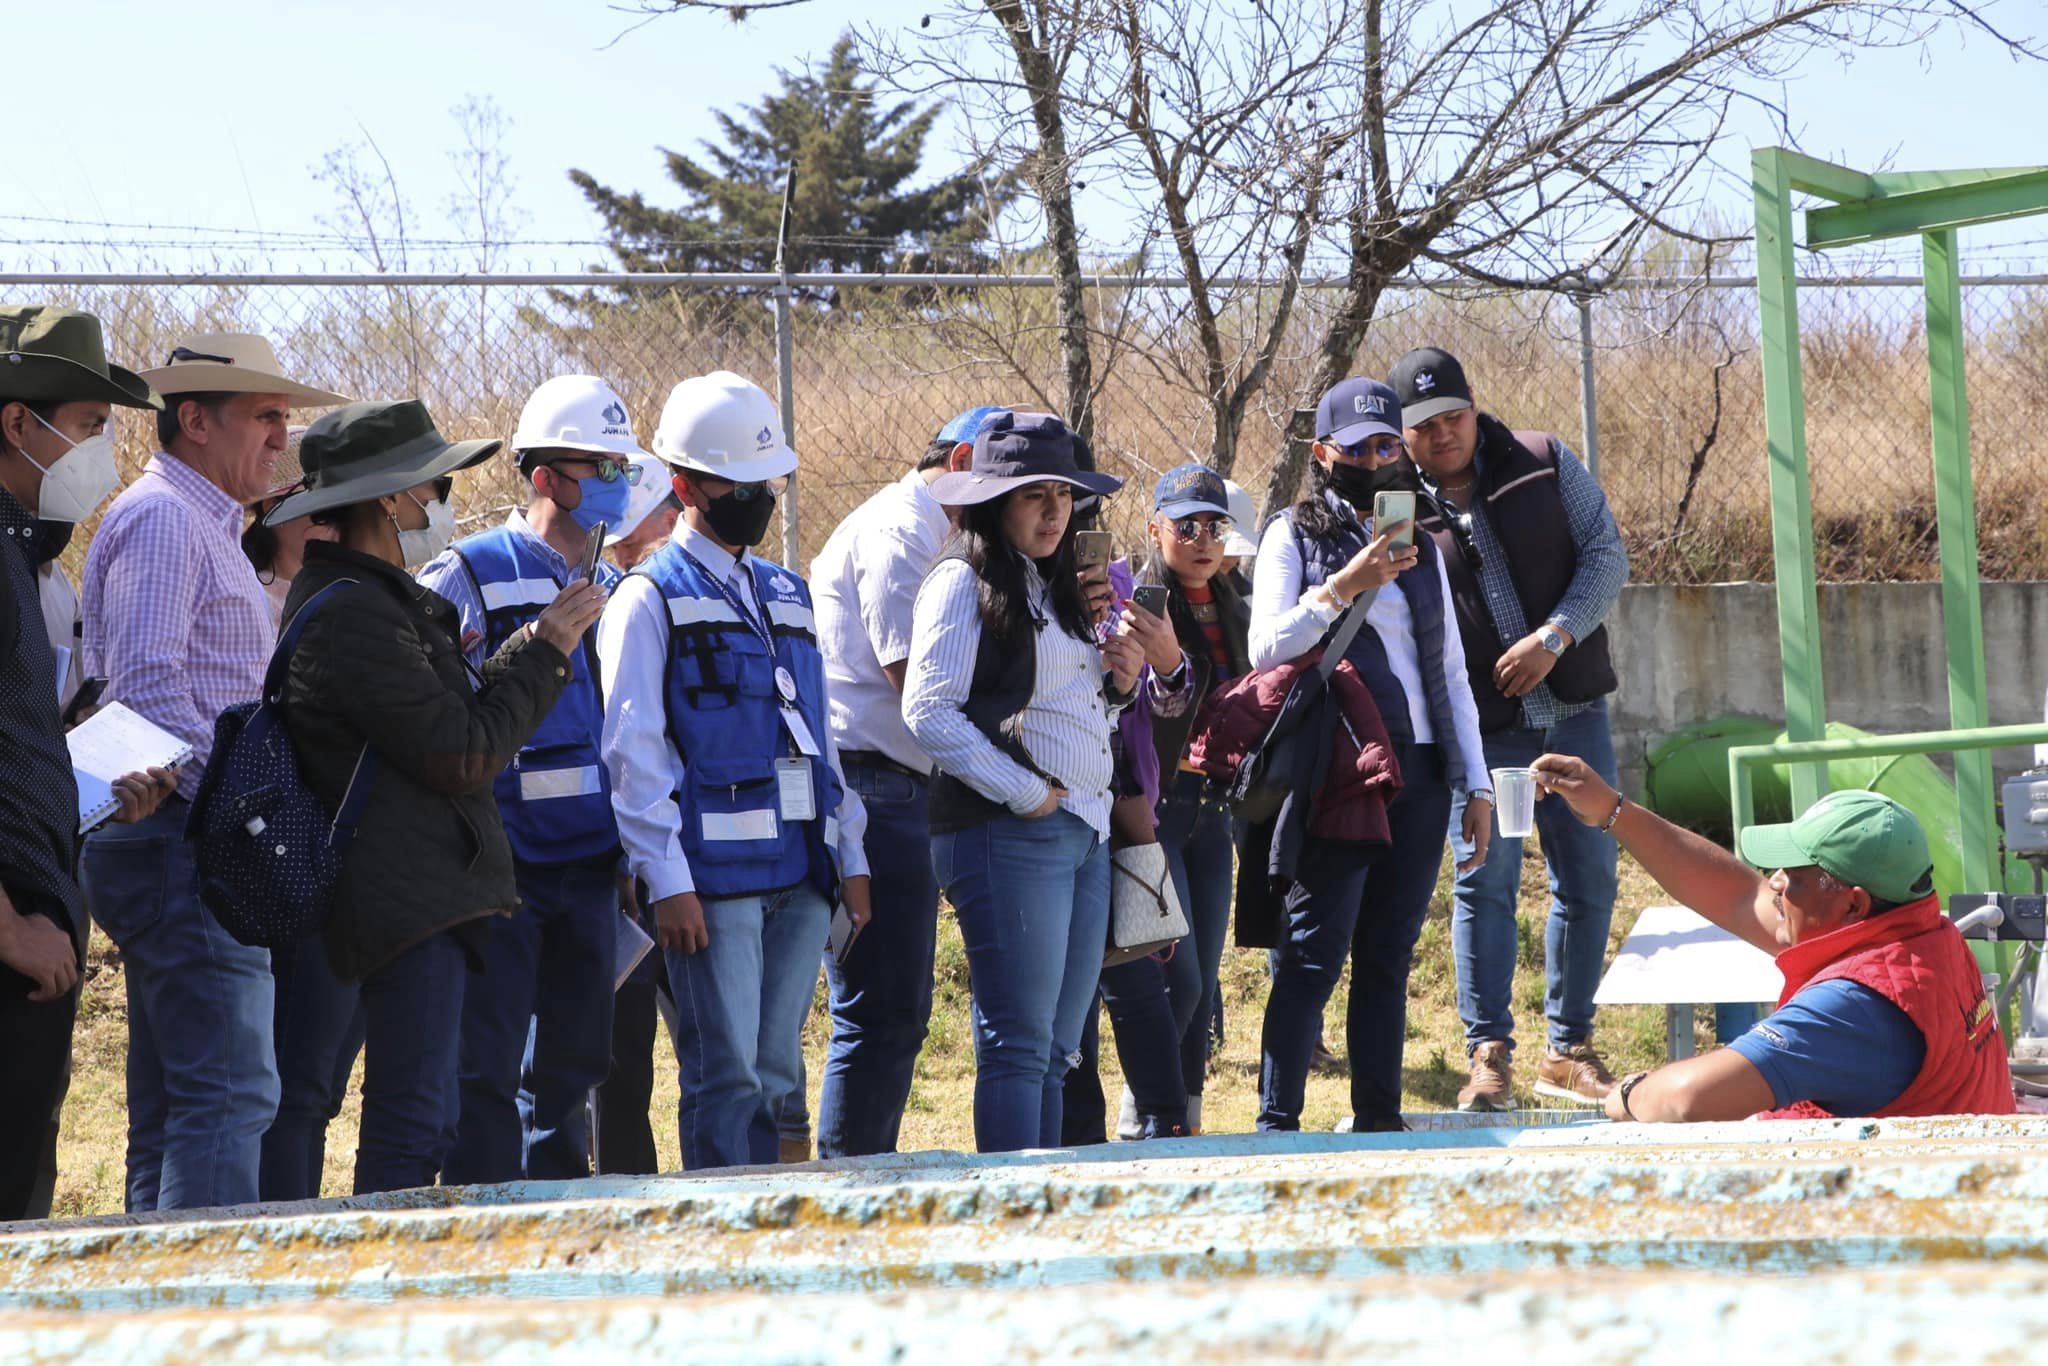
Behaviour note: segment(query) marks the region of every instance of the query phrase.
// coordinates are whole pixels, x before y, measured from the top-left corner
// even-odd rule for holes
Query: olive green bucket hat
[[[307,427],[297,449],[304,474],[303,488],[272,508],[263,521],[272,527],[296,518],[397,493],[481,462],[504,444],[496,439],[449,442],[438,432],[425,405],[417,400],[356,402],[322,415]]]
[[[147,382],[134,372],[107,362],[101,321],[91,313],[45,305],[0,305],[0,401],[54,402],[97,401],[141,409],[162,409],[163,402]]]

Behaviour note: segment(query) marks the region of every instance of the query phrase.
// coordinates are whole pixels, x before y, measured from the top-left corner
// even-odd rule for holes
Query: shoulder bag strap
[[[1317,666],[1317,672],[1325,683],[1332,676],[1361,629],[1373,595],[1366,592],[1355,599],[1326,641],[1323,654]]]

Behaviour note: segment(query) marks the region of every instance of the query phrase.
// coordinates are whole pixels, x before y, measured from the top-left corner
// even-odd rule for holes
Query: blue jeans
[[[355,1059],[362,1049],[366,1029],[358,987],[334,977],[323,938],[316,934],[272,954],[276,996],[274,1026],[281,1091],[276,1117],[262,1140],[260,1194],[265,1202],[316,1198],[321,1194],[327,1129],[341,1107]]]
[[[1191,1097],[1203,1094],[1210,1049],[1221,958],[1227,940],[1234,887],[1233,876],[1235,834],[1227,807],[1202,801],[1200,776],[1179,772],[1170,775],[1158,809],[1158,839],[1165,849],[1169,871],[1191,930],[1164,966],[1178,1032],[1184,1091]]]
[[[1273,984],[1262,1030],[1259,1130],[1298,1130],[1313,1046],[1320,1032],[1323,1012],[1348,956],[1353,970],[1345,1025],[1355,1129],[1362,1132],[1400,1126],[1401,1064],[1406,1031],[1407,982],[1414,947],[1429,906],[1443,854],[1445,819],[1453,801],[1438,748],[1396,743],[1394,750],[1405,783],[1389,811],[1390,845],[1375,855],[1356,845],[1310,840],[1304,850],[1286,911],[1283,937],[1273,956]]]
[[[829,933],[830,909],[821,891],[809,884],[777,893],[703,900],[709,946],[693,954],[672,950],[664,955],[678,1016],[676,1042],[680,1065],[682,1159],[686,1170],[777,1162],[779,1154],[778,1121],[786,1097],[800,1084],[801,1032],[818,978],[820,948]]]
[[[362,1114],[353,1191],[358,1194],[431,1186],[441,1165],[449,1114],[454,1109],[463,1002],[469,974],[469,955],[452,931],[429,937],[373,971],[359,986],[365,1029],[365,1070]]]
[[[586,1102],[609,1070],[619,895],[615,863],[607,859],[553,866],[515,865],[521,906],[510,916],[491,920],[482,976],[466,992],[461,1029],[459,1116],[443,1174],[449,1185],[574,1179],[590,1175]],[[531,1098],[521,1105],[522,1088]]]
[[[1552,899],[1545,933],[1546,1011],[1549,1047],[1561,1050],[1592,1040],[1595,993],[1605,961],[1612,910],[1617,891],[1616,845],[1611,837],[1573,817],[1561,796],[1539,796],[1535,813]],[[1458,982],[1457,999],[1469,1051],[1490,1040],[1513,1043],[1512,984],[1518,949],[1516,917],[1523,839],[1495,836],[1483,865],[1456,878],[1451,936]],[[1525,767],[1544,752],[1578,756],[1611,784],[1617,783],[1617,769],[1605,701],[1541,731],[1518,729],[1485,736],[1488,767]],[[1453,809],[1448,833],[1459,862],[1471,854],[1461,835],[1462,799]]]
[[[825,967],[833,1025],[822,1085],[818,1133],[820,1157],[860,1156],[894,1152],[932,1008],[938,889],[932,873],[926,782],[893,770],[859,762],[846,763],[846,784],[861,797],[868,817],[864,844],[871,870],[871,917],[841,966],[826,955]]]
[[[175,796],[141,823],[108,826],[85,842],[80,871],[93,917],[122,954],[128,1006],[127,1107],[127,1209],[136,1212],[234,1205],[258,1200],[261,1142],[278,1109],[279,1081],[273,1053],[274,988],[268,951],[244,946],[229,935],[199,900],[196,868],[183,832],[189,803]]]
[[[1109,865],[1106,842],[1085,821],[1063,809],[1036,820],[1004,815],[968,829],[932,836],[934,874],[956,912],[968,958],[977,1062],[974,1114],[977,1147],[982,1153],[1058,1145],[1061,1129],[1061,1087],[1076,1055],[1087,1014],[1094,1004],[1108,929]]]
[[[1169,959],[1148,955],[1101,971],[1101,993],[1114,1033],[1118,1057],[1145,1136],[1161,1136],[1186,1127],[1188,1099],[1181,1068],[1181,1029],[1169,990],[1172,961],[1191,949],[1186,939],[1174,945]],[[1084,1040],[1082,1054],[1089,1055],[1088,1041]]]

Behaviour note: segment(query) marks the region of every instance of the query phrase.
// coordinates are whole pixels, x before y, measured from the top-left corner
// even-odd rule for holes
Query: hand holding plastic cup
[[[1506,839],[1524,837],[1532,833],[1537,792],[1534,770],[1526,767],[1505,767],[1491,770],[1494,792],[1495,814],[1498,834]]]

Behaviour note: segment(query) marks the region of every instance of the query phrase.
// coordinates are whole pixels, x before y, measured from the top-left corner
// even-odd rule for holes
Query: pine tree
[[[920,189],[910,189],[941,106],[883,105],[875,81],[865,76],[851,32],[839,37],[824,62],[805,73],[778,72],[782,88],[739,114],[716,113],[725,146],[704,143],[705,161],[664,148],[667,175],[685,195],[682,208],[656,207],[639,192],[625,193],[600,184],[583,170],[569,176],[603,218],[619,264],[628,271],[765,271],[773,268],[784,181],[792,158],[798,167],[786,264],[793,273],[932,269],[934,256],[948,269],[970,269],[987,234],[990,209],[1009,193],[1001,181],[991,190],[972,168]]]

